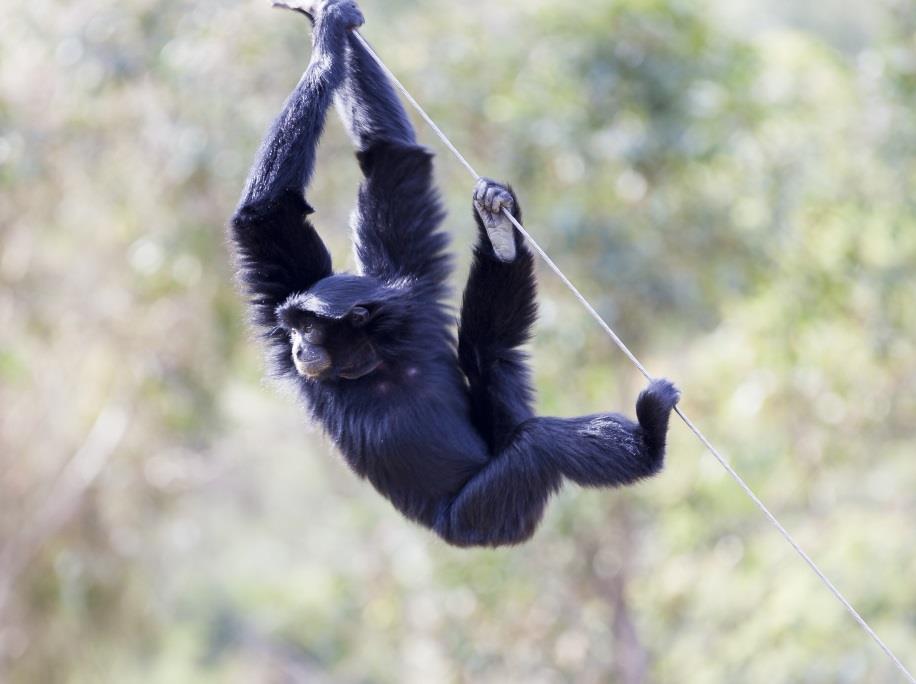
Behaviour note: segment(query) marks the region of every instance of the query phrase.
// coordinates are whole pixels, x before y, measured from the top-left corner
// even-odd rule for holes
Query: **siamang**
[[[352,33],[364,20],[353,0],[322,0],[312,3],[280,3],[309,16],[314,27],[311,61],[263,142],[230,227],[241,284],[249,296],[253,321],[264,335],[277,374],[294,378],[314,419],[321,423],[354,471],[367,480],[401,512],[456,546],[495,546],[522,543],[534,533],[548,500],[565,478],[584,486],[621,486],[655,474],[662,468],[669,415],[680,394],[668,380],[655,380],[640,394],[636,406],[637,424],[616,413],[569,418],[535,417],[530,372],[523,349],[536,316],[534,259],[521,236],[501,214],[503,206],[520,219],[518,200],[510,187],[482,178],[472,194],[478,237],[461,309],[456,346],[451,313],[444,303],[450,269],[446,234],[439,229],[445,215],[433,183],[432,154],[416,142],[414,131],[386,76]],[[332,99],[353,141],[363,177],[352,219],[358,273],[333,273],[331,257],[307,216],[314,211],[303,196],[313,171],[316,148]]]

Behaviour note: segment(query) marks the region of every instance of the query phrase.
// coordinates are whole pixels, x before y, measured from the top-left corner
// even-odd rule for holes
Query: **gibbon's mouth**
[[[351,354],[348,364],[340,369],[335,369],[332,358],[324,348],[319,346],[311,346],[305,347],[300,350],[294,350],[293,357],[294,364],[300,375],[312,380],[332,380],[336,378],[355,380],[371,373],[383,363],[370,342],[366,342]]]
[[[332,368],[332,363],[330,357],[324,349],[314,346],[306,346],[298,349],[294,349],[293,356],[294,365],[299,373],[303,376],[312,379],[318,379]]]

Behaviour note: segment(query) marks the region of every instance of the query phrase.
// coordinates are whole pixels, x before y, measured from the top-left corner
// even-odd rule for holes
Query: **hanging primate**
[[[619,486],[653,475],[662,467],[670,412],[679,399],[678,390],[667,380],[654,380],[636,401],[638,424],[616,413],[569,418],[535,417],[530,373],[521,346],[529,339],[536,312],[533,257],[522,238],[501,213],[503,206],[520,219],[517,197],[509,187],[483,178],[473,192],[478,237],[461,311],[456,348],[452,317],[444,304],[450,267],[446,234],[439,229],[444,215],[432,178],[432,154],[417,144],[413,128],[386,77],[351,32],[364,22],[358,6],[350,0],[325,0],[309,5],[288,5],[313,19],[313,49],[310,64],[262,144],[231,226],[241,281],[249,295],[253,318],[267,342],[277,374],[294,378],[314,418],[321,423],[351,466],[407,517],[435,531],[449,544],[493,546],[521,543],[533,534],[548,500],[565,478],[584,486]],[[359,272],[334,274],[329,254],[307,216],[314,212],[302,194],[313,172],[316,148],[332,99],[352,138],[363,177],[352,222]]]

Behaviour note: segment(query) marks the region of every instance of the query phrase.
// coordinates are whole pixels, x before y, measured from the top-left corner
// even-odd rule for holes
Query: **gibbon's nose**
[[[296,355],[300,366],[307,376],[315,378],[320,376],[326,371],[331,368],[332,364],[329,354],[322,347],[307,345],[302,345],[296,351]]]

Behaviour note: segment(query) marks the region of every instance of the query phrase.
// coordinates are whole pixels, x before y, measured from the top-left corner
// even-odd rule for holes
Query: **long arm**
[[[387,77],[356,36],[351,33],[348,37],[347,72],[344,87],[337,92],[337,109],[358,151],[364,151],[377,142],[384,141],[408,146],[416,144],[415,132],[405,111]]]
[[[357,210],[354,216],[357,256],[364,271],[389,282],[408,281],[435,297],[440,296],[449,270],[449,261],[444,251],[447,245],[446,235],[437,229],[444,215],[433,181],[432,154],[417,144],[414,130],[387,77],[355,36],[350,35],[348,42],[348,67],[345,81],[337,96],[337,109],[357,149],[357,156],[365,178],[360,189]]]
[[[262,328],[272,347],[280,373],[292,370],[287,333],[277,328],[275,309],[292,294],[306,290],[318,280],[331,273],[331,259],[322,241],[306,217],[312,210],[302,195],[314,169],[315,152],[334,93],[344,79],[347,29],[361,22],[361,15],[348,12],[338,4],[328,3],[322,9],[314,26],[312,55],[308,67],[266,136],[251,171],[239,206],[231,222],[231,235],[236,247],[239,276],[249,295],[254,323]]]
[[[241,206],[279,200],[287,193],[301,193],[310,180],[314,167],[316,149],[324,126],[327,110],[333,100],[334,93],[343,82],[346,71],[346,49],[350,23],[357,19],[342,12],[333,12],[339,6],[331,3],[318,17],[313,29],[313,49],[309,65],[272,126],[261,147],[248,179]]]

